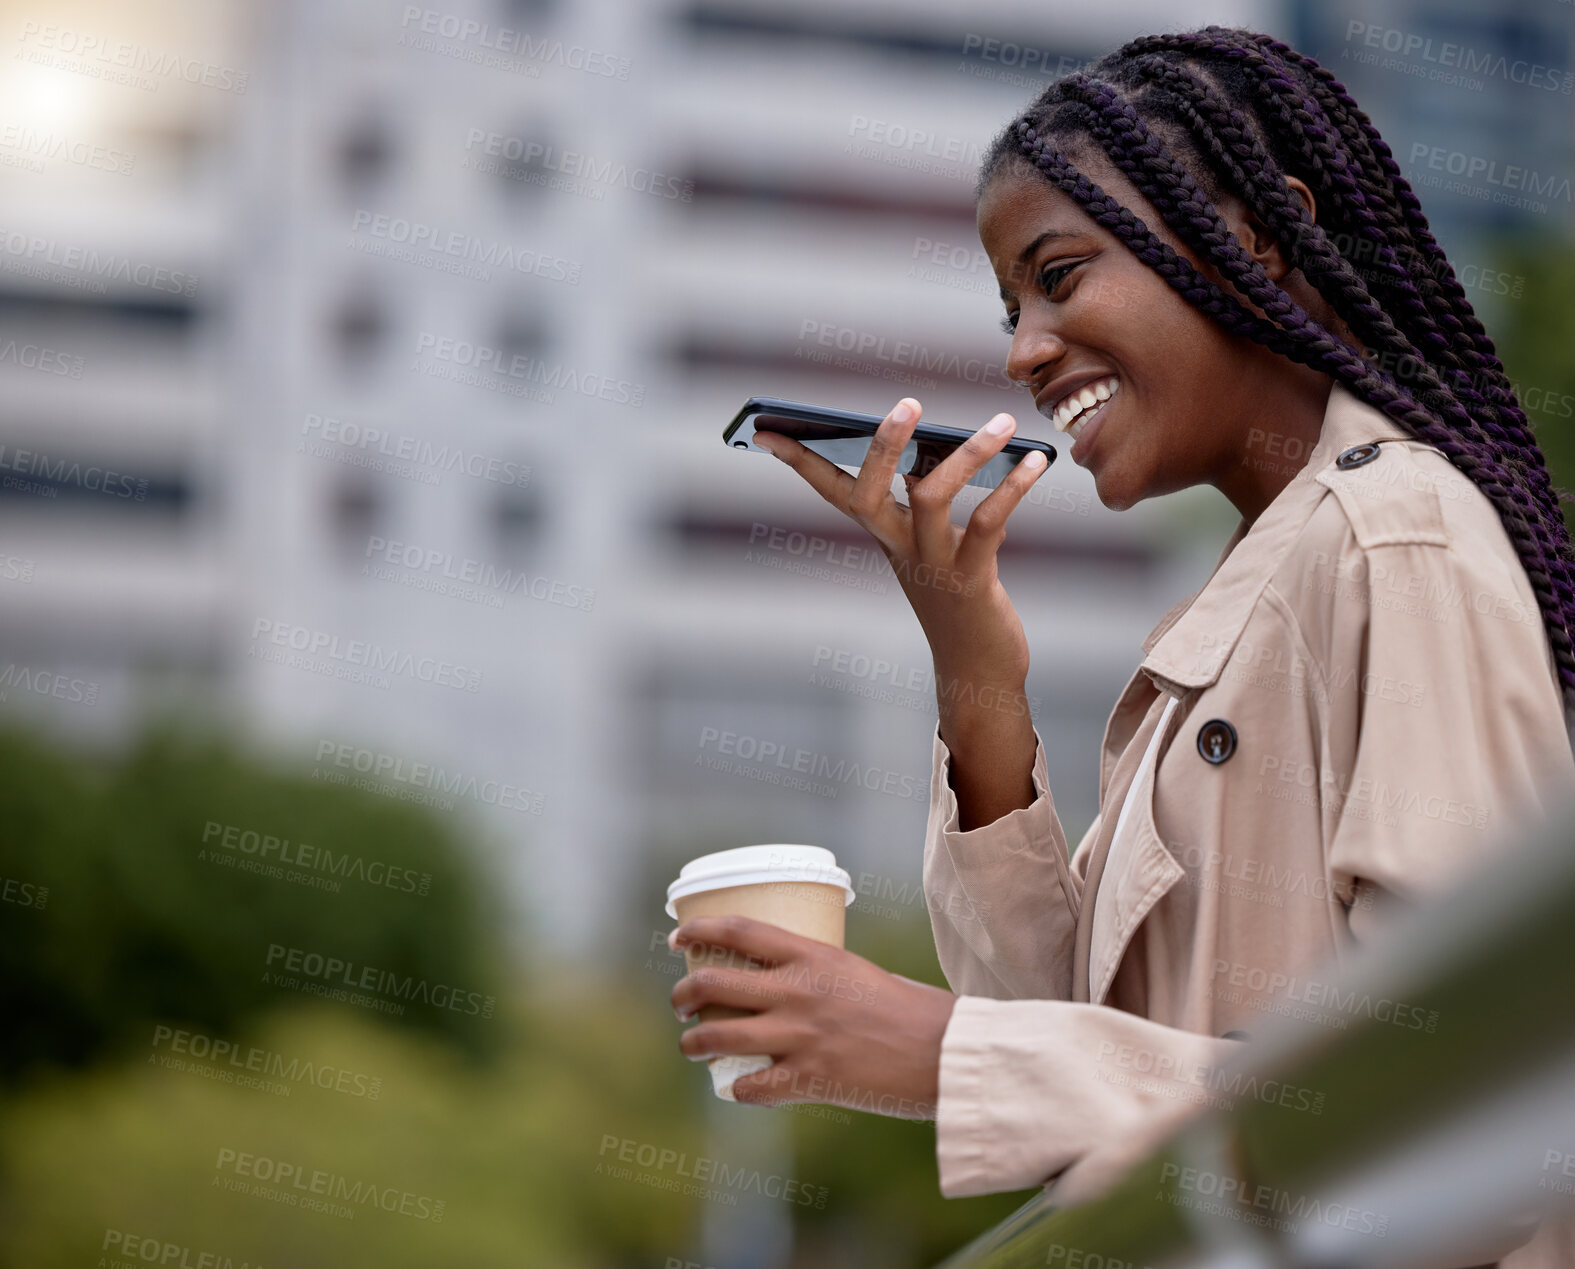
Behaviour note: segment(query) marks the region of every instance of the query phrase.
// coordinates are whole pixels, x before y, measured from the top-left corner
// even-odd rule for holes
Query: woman
[[[1514,391],[1386,145],[1340,84],[1314,61],[1263,35],[1211,28],[1138,40],[1046,90],[990,147],[979,182],[978,226],[1006,303],[1010,376],[1028,388],[1112,509],[1199,483],[1220,489],[1242,516],[1207,584],[1158,623],[1108,722],[1100,758],[1100,814],[1070,856],[1048,787],[1044,754],[1026,711],[977,703],[1024,700],[1028,643],[995,569],[1008,518],[1042,468],[1023,463],[956,528],[951,499],[1014,431],[1002,414],[896,501],[889,483],[920,406],[907,398],[887,416],[856,479],[784,436],[759,441],[881,544],[935,653],[941,692],[923,873],[940,961],[955,994],[886,973],[860,958],[751,921],[694,920],[673,941],[727,946],[771,962],[861,977],[878,988],[856,1000],[793,989],[751,1017],[695,1025],[680,1040],[686,1056],[769,1052],[777,1065],[734,1085],[738,1101],[823,1100],[936,1120],[941,1192],[952,1197],[1042,1184],[1175,1102],[1131,1073],[1208,1071],[1262,1024],[1288,986],[1333,1028],[1341,1007],[1309,993],[1317,972],[1380,932],[1389,906],[1438,892],[1575,784],[1566,711],[1575,697],[1575,566],[1554,489]],[[741,971],[706,969],[681,980],[671,997],[681,1019],[705,1003],[758,1007]],[[978,585],[925,588],[911,579],[956,572]]]

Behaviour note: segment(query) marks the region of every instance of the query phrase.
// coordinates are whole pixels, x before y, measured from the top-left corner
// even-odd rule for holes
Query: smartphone
[[[724,430],[723,441],[734,448],[767,452],[752,443],[755,431],[767,431],[791,437],[840,467],[860,468],[865,460],[873,436],[884,416],[847,411],[766,397],[751,397]],[[973,434],[965,430],[919,422],[900,456],[896,472],[923,477]],[[1028,453],[1038,451],[1046,455],[1046,467],[1055,460],[1057,451],[1047,443],[1014,437],[966,483],[994,489]]]

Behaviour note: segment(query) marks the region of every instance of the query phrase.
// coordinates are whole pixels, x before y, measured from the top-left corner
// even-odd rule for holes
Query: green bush
[[[499,918],[461,840],[424,810],[267,768],[224,747],[156,733],[119,760],[87,761],[15,733],[0,733],[0,782],[10,814],[0,853],[0,883],[15,882],[0,919],[0,1181],[0,1265],[37,1268],[142,1262],[116,1244],[129,1236],[237,1265],[517,1266],[608,1269],[700,1260],[708,1223],[752,1222],[751,1204],[780,1202],[737,1185],[719,1200],[673,1190],[680,1168],[615,1168],[609,1139],[747,1166],[754,1140],[783,1128],[785,1170],[805,1186],[825,1187],[825,1206],[770,1209],[793,1224],[796,1266],[897,1269],[932,1263],[1018,1206],[1022,1194],[945,1202],[936,1189],[933,1127],[841,1110],[726,1106],[714,1099],[704,1066],[683,1060],[667,998],[677,975],[661,942],[660,903],[612,942],[628,941],[624,980],[577,976],[567,964],[542,961],[528,986],[503,957]],[[261,980],[270,944],[301,948],[498,996],[493,1019],[411,1004],[400,1017],[280,989]],[[223,845],[223,826],[331,848],[339,854],[431,875],[423,896],[339,875],[337,893],[238,868],[239,845]],[[848,945],[893,971],[941,982],[924,911],[916,904],[896,919],[851,915]],[[340,1188],[338,1196],[237,1174],[239,1155],[287,1163]]]
[[[1575,250],[1566,239],[1514,243],[1502,253],[1503,267],[1494,278],[1495,284],[1507,286],[1511,293],[1501,301],[1502,316],[1490,327],[1506,368],[1517,389],[1539,445],[1546,456],[1555,487],[1575,488],[1575,363],[1569,353],[1575,345],[1575,310],[1569,298],[1575,285]],[[1575,513],[1570,502],[1565,504],[1566,521],[1575,529]]]
[[[496,994],[497,919],[461,843],[428,812],[373,795],[270,770],[224,747],[166,733],[152,734],[121,759],[87,762],[13,731],[0,733],[0,789],[9,822],[0,847],[0,887],[11,881],[11,901],[0,906],[0,1083],[14,1083],[50,1066],[80,1067],[119,1050],[145,1049],[153,1025],[185,1026],[224,1036],[295,992],[277,987],[273,975],[288,958],[269,949],[298,949],[394,976],[370,979],[397,1013],[377,1015],[394,1024],[438,1033],[478,1058],[498,1043],[500,1027],[481,1016],[484,997]],[[260,859],[265,835],[325,851],[307,867],[286,868]],[[455,1009],[441,986],[461,989]]]

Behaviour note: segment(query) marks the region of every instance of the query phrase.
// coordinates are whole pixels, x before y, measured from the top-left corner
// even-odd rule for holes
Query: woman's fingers
[[[854,478],[823,457],[796,440],[779,434],[760,431],[755,434],[755,444],[770,453],[795,471],[831,504],[843,510],[854,483]]]
[[[903,452],[922,414],[922,404],[913,398],[905,397],[896,404],[879,426],[873,437],[848,502],[848,511],[865,523],[875,524],[887,507],[896,505],[891,493],[890,486]]]
[[[800,1082],[795,1071],[788,1065],[779,1061],[766,1070],[738,1077],[731,1086],[733,1100],[740,1103],[768,1106],[811,1099],[796,1094],[796,1085]]]
[[[706,1005],[721,1005],[733,1008],[760,1011],[786,1001],[787,995],[783,977],[769,969],[739,969],[720,966],[701,966],[675,984],[670,999],[675,1012],[685,1022]]]
[[[1007,521],[1035,482],[1047,470],[1048,460],[1036,450],[1019,461],[1005,479],[976,506],[956,548],[956,563],[959,570],[970,574],[983,569],[998,550],[1004,539]]]
[[[892,478],[918,422],[919,402],[905,397],[879,425],[857,478],[849,476],[829,460],[784,435],[772,435],[766,447],[791,466],[829,502],[862,526],[881,545],[934,648],[939,643],[958,649],[969,635],[957,626],[958,604],[945,600],[931,602],[930,587],[971,598],[993,582],[996,554],[1004,538],[1006,521],[1045,468],[1041,460],[1016,462],[1002,482],[975,506],[966,527],[952,524],[952,503],[964,485],[1000,454],[1016,430],[1015,418],[999,413],[920,478],[904,472],[907,506],[891,495]]]
[[[824,945],[770,923],[738,915],[695,917],[670,932],[668,942],[673,951],[699,945],[729,949],[747,955],[765,963],[775,963]]]
[[[795,1027],[779,1018],[769,1015],[698,1022],[683,1033],[679,1040],[680,1050],[687,1059],[697,1061],[728,1054],[762,1054],[778,1058],[790,1054],[803,1044],[804,1038]]]
[[[909,487],[909,504],[913,517],[915,539],[920,559],[934,563],[951,560],[954,550],[954,527],[951,521],[952,502],[965,484],[1001,451],[1015,430],[1015,421],[1010,414],[1002,413],[995,416],[943,460],[917,484]]]
[[[841,470],[836,464],[792,438],[761,430],[756,443],[793,469],[829,503],[861,525],[888,551],[904,551],[908,532],[908,510],[892,497],[890,486],[903,450],[922,412],[922,405],[914,398],[903,398],[877,429],[857,478]]]
[[[861,1109],[874,1105],[877,1095],[869,1090],[848,1088],[824,1077],[809,1074],[792,1058],[778,1058],[770,1068],[738,1077],[731,1086],[733,1100],[740,1103],[767,1106],[814,1102],[837,1105],[834,1096],[840,1093],[844,1099],[843,1104],[851,1104]]]

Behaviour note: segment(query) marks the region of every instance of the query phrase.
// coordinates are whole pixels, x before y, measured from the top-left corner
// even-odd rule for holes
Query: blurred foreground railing
[[[1339,1032],[1277,1017],[1243,1046],[1239,1062],[1225,1069],[1324,1094],[1321,1111],[1239,1096],[1231,1108],[1193,1117],[1101,1199],[1061,1209],[1042,1194],[943,1263],[942,1269],[1058,1266],[1062,1269],[1137,1269],[1169,1263],[1283,1267],[1473,1265],[1502,1255],[1535,1206],[1575,1193],[1575,809],[1520,849],[1495,853],[1488,868],[1441,901],[1396,920],[1391,935],[1326,979],[1339,988],[1405,1006],[1405,1025],[1361,1015]],[[1432,1032],[1415,1022],[1437,1012]]]

